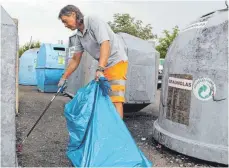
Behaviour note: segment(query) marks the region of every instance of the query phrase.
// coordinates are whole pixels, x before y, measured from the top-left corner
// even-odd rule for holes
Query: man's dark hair
[[[58,18],[60,19],[62,16],[70,16],[73,11],[76,15],[76,21],[77,19],[79,23],[82,23],[83,21],[83,17],[84,17],[80,10],[79,9],[79,8],[73,5],[68,5],[64,7],[60,10]]]

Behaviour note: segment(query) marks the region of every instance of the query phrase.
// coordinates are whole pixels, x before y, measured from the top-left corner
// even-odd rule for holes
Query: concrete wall
[[[16,142],[15,115],[16,107],[16,78],[16,66],[17,44],[17,40],[18,36],[17,27],[13,20],[1,5],[0,9],[1,17],[1,55],[0,59],[1,69],[1,108],[1,167],[16,167],[16,150],[15,146]]]

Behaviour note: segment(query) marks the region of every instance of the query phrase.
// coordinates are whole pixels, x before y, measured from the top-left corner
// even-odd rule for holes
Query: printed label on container
[[[174,122],[181,123],[179,124],[189,125],[190,103],[191,105],[191,96],[193,81],[192,75],[186,74],[171,74],[169,75],[168,84],[168,90],[167,103],[167,107],[166,118]]]
[[[58,64],[63,65],[65,64],[65,59],[64,58],[59,56],[58,59]]]
[[[193,82],[192,80],[177,78],[173,77],[169,77],[169,81],[168,85],[172,87],[178,88],[186,90],[192,90],[192,82]]]
[[[34,68],[38,67],[37,66],[37,59],[34,59]]]

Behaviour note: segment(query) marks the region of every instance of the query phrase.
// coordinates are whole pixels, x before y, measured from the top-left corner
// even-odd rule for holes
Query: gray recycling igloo
[[[205,15],[197,19],[180,32],[170,47],[165,59],[164,65],[162,85],[159,118],[154,122],[153,131],[154,138],[160,143],[171,149],[189,156],[217,163],[228,164],[228,57],[228,9],[222,9]]]

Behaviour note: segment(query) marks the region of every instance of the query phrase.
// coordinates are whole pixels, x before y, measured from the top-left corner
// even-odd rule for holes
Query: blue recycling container
[[[22,54],[19,60],[19,84],[22,85],[29,85],[34,86],[32,85],[37,85],[36,74],[36,68],[35,70],[36,64],[37,56],[39,49],[40,48],[34,48],[26,51]]]
[[[57,92],[58,88],[58,83],[61,77],[64,72],[65,64],[66,48],[64,45],[58,44],[42,44],[39,51],[37,59],[36,75],[37,81],[37,88],[42,92],[48,92],[52,93],[53,92]]]

